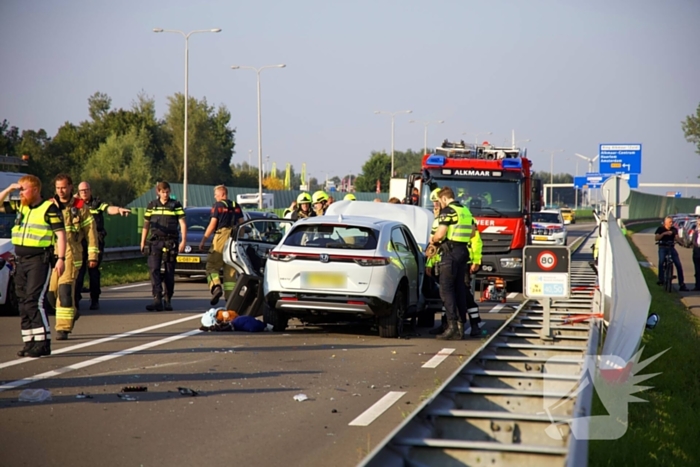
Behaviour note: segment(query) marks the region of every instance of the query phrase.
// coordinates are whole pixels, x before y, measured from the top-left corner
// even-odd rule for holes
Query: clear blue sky
[[[236,163],[248,159],[248,150],[257,155],[255,72],[229,69],[232,64],[259,66],[284,62],[288,67],[262,71],[263,154],[280,168],[290,161],[298,171],[304,161],[311,176],[357,174],[372,150],[390,149],[390,117],[372,113],[376,110],[413,110],[413,114],[396,117],[395,145],[398,150],[423,148],[423,126],[407,121],[445,119],[445,124],[429,127],[429,146],[446,138],[474,139],[461,133],[492,132],[491,142],[508,142],[513,128],[517,139],[532,139],[526,145],[537,170],[549,171],[550,157],[541,150],[566,149],[555,157],[554,172],[576,172],[575,152],[594,157],[600,143],[643,143],[643,182],[700,182],[700,157],[683,137],[680,122],[700,104],[700,61],[697,52],[700,41],[700,2],[693,0],[621,0],[563,1],[547,0],[439,1],[396,0],[200,1],[35,1],[3,0],[0,4],[0,90],[0,117],[23,129],[44,128],[52,136],[65,121],[77,123],[88,118],[87,98],[97,90],[109,94],[115,107],[128,107],[141,89],[156,99],[159,118],[166,111],[166,97],[184,89],[184,39],[176,34],[153,34],[152,27],[185,30],[223,28],[219,34],[195,34],[190,39],[189,94],[229,108],[236,131]],[[577,170],[583,175],[588,164],[582,160]]]

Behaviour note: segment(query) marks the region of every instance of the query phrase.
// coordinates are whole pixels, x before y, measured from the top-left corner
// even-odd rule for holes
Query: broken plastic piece
[[[191,389],[182,387],[179,387],[177,388],[180,394],[186,396],[191,396],[193,397],[198,395],[198,392],[195,391]]]
[[[116,395],[120,398],[120,399],[128,401],[135,401],[138,400],[134,397],[127,394],[120,393]]]
[[[297,401],[303,401],[308,400],[308,397],[304,394],[298,394],[294,396],[294,400]]]
[[[19,395],[19,401],[26,402],[42,402],[47,400],[51,400],[51,392],[47,390],[43,389],[27,389],[22,391]]]
[[[122,388],[122,392],[145,392],[147,391],[147,387],[145,386],[126,386]]]
[[[82,392],[76,395],[77,400],[78,399],[92,399],[93,397],[93,396],[86,394]]]

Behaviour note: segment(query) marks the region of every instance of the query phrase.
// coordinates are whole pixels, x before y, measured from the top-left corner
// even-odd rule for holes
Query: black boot
[[[164,302],[164,310],[169,311],[173,311],[173,308],[171,302],[171,297],[165,297]]]
[[[464,322],[462,322],[461,320],[457,322],[458,332],[459,336],[463,336],[464,334]]]
[[[91,310],[99,310],[100,306],[99,305],[99,300],[97,299],[92,299],[89,308]]]
[[[25,353],[26,357],[37,358],[43,356],[47,356],[51,355],[50,340],[46,340],[42,341],[34,341],[34,346]]]
[[[146,308],[147,311],[163,311],[163,307],[162,298],[159,296],[155,296],[154,299],[153,304],[147,305]]]
[[[34,347],[35,342],[33,341],[26,341],[23,348],[17,352],[17,356],[22,357],[26,356],[28,351],[32,348]]]
[[[449,320],[448,323],[447,328],[443,334],[436,336],[436,339],[445,340],[461,340],[463,336],[459,335],[458,326],[456,321]]]
[[[447,321],[445,316],[443,313],[441,320],[441,324],[427,332],[431,335],[438,335],[443,333],[447,327]]]
[[[215,285],[212,289],[211,294],[212,292],[212,297],[209,303],[213,306],[217,305],[220,299],[223,294],[223,290],[221,285]]]

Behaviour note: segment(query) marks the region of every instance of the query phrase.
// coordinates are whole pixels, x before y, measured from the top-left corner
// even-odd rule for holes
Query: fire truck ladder
[[[383,441],[359,465],[364,467],[425,466],[535,466],[540,467],[586,465],[588,445],[584,440],[576,440],[570,431],[573,416],[584,417],[590,415],[592,386],[577,393],[577,386],[586,387],[587,363],[585,356],[595,354],[598,343],[597,321],[591,311],[597,278],[588,263],[592,258],[590,251],[594,240],[589,234],[577,251],[572,253],[571,268],[571,294],[568,300],[554,301],[550,309],[550,327],[553,339],[542,339],[543,309],[537,302],[525,300],[500,329],[427,400]]]

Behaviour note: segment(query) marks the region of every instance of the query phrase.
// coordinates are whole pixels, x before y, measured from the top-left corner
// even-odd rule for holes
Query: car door
[[[417,281],[415,295],[417,301],[420,301],[420,295],[423,285],[425,274],[425,258],[420,247],[417,242],[410,229],[405,226],[402,229],[408,243],[409,249],[416,262],[417,272]]]
[[[417,294],[419,281],[418,274],[418,267],[416,257],[410,248],[402,227],[398,226],[392,228],[391,238],[393,249],[402,265],[409,285],[408,298],[408,306],[417,304],[418,296]]]
[[[224,262],[232,267],[240,274],[256,275],[262,277],[264,273],[264,268],[270,251],[282,241],[287,225],[291,221],[277,219],[257,218],[244,222],[234,229],[231,238],[227,239],[223,252]]]

